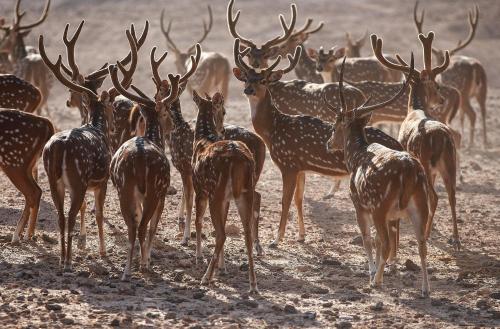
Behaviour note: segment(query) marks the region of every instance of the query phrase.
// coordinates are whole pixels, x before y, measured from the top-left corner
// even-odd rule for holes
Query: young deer
[[[346,31],[346,38],[345,55],[350,58],[357,58],[362,57],[361,54],[361,49],[364,45],[365,44],[367,39],[368,39],[368,31],[366,31],[359,39],[355,40],[353,40],[350,33]]]
[[[212,93],[220,89],[224,96],[228,97],[228,90],[230,74],[230,64],[226,57],[219,53],[215,52],[202,52],[201,59],[195,74],[190,79],[190,83],[186,86],[190,92],[196,90],[201,93]],[[164,10],[162,10],[160,19],[161,23],[161,28],[166,40],[168,48],[175,53],[175,64],[179,73],[183,74],[187,73],[190,62],[190,56],[194,54],[196,49],[196,45],[203,42],[211,30],[213,21],[211,6],[208,6],[209,18],[208,26],[203,20],[204,31],[202,37],[189,48],[186,52],[182,52],[175,44],[170,36],[170,32],[173,20],[170,21],[166,30],[164,24]]]
[[[196,210],[196,235],[197,239],[196,252],[197,260],[202,257],[201,250],[201,235],[203,216],[208,204],[212,221],[216,234],[216,240],[215,249],[205,274],[202,279],[202,284],[210,284],[215,267],[223,269],[223,248],[226,236],[225,227],[230,199],[234,199],[243,225],[246,247],[248,256],[250,293],[258,293],[254,267],[252,242],[255,234],[253,229],[255,220],[253,211],[255,179],[255,165],[253,157],[249,149],[242,142],[222,140],[217,133],[214,120],[214,106],[212,101],[200,97],[194,90],[193,99],[198,108],[198,113],[195,132],[193,155],[193,183],[196,194],[195,200]]]
[[[29,218],[29,225],[25,237],[29,239],[34,235],[42,191],[37,182],[37,164],[45,144],[54,133],[54,128],[52,124],[48,119],[27,113],[9,109],[2,109],[0,112],[0,169],[6,174],[9,179],[23,195],[25,199],[25,205],[15,231],[12,237],[12,242],[14,243],[19,241],[27,224]]]
[[[38,108],[42,98],[40,91],[30,83],[12,74],[6,74],[4,75],[0,75],[0,108],[16,109],[24,112],[33,113]]]
[[[342,151],[331,153],[326,150],[326,142],[335,129],[331,124],[314,117],[303,115],[289,115],[284,113],[276,106],[274,95],[271,90],[270,86],[281,78],[283,74],[290,72],[296,64],[300,55],[300,46],[296,50],[294,56],[288,55],[289,64],[286,69],[274,70],[281,60],[281,56],[269,67],[257,73],[241,59],[247,50],[241,54],[239,40],[236,38],[233,51],[237,68],[232,70],[237,79],[244,82],[244,92],[249,100],[253,127],[258,135],[263,139],[270,152],[271,158],[281,172],[283,181],[282,210],[278,236],[270,246],[275,248],[284,237],[287,220],[292,197],[295,192],[295,204],[297,208],[299,232],[299,241],[305,241],[305,230],[303,218],[303,199],[305,179],[305,172],[310,171],[337,178],[346,176],[347,172]],[[370,141],[375,141],[392,148],[402,149],[401,145],[392,138],[377,129],[369,127],[365,130]],[[356,100],[351,99],[352,106],[357,105]]]
[[[109,132],[112,128],[112,108],[109,95],[114,90],[102,91],[100,95],[70,79],[62,71],[62,58],[60,54],[55,64],[51,62],[45,51],[43,36],[39,37],[39,47],[41,56],[46,64],[60,82],[71,90],[82,93],[88,106],[90,120],[88,124],[55,134],[46,145],[43,152],[43,159],[49,182],[52,196],[59,218],[59,222],[61,249],[61,263],[66,271],[71,269],[71,251],[74,225],[78,211],[82,210],[81,219],[82,217],[79,246],[85,248],[86,231],[83,216],[85,208],[85,194],[89,189],[94,191],[96,212],[96,218],[99,234],[99,250],[101,257],[106,255],[103,227],[103,210],[109,174],[109,166],[111,159],[111,150],[109,144]],[[66,37],[69,23],[66,27],[63,39],[70,59],[73,55],[77,38],[84,22],[82,21],[73,37],[69,41]],[[71,202],[67,224],[67,248],[65,244],[66,220],[64,213],[64,196],[66,188],[70,191]],[[137,63],[137,58],[134,56],[130,65],[130,71],[125,71],[123,85],[128,85]],[[74,60],[69,60],[72,76],[76,76],[78,69]],[[128,40],[131,46],[135,41],[129,30],[126,32]],[[100,70],[103,76],[108,73]]]
[[[434,37],[434,33],[430,31],[427,36],[419,33],[419,39],[422,44],[424,63],[424,69],[420,72],[416,71],[416,75],[410,82],[410,91],[407,116],[401,125],[398,139],[408,152],[419,159],[425,171],[429,186],[431,213],[425,237],[429,237],[434,214],[437,206],[438,198],[434,188],[435,179],[438,173],[442,178],[447,191],[452,216],[453,232],[451,242],[456,250],[460,250],[460,245],[455,206],[456,208],[456,150],[452,132],[448,126],[432,118],[429,114],[429,109],[433,106],[444,102],[439,86],[434,79],[447,68],[450,62],[450,56],[446,51],[444,62],[439,66],[432,69],[432,44]],[[387,60],[382,53],[382,39],[372,34],[371,39],[374,53],[380,63],[390,69],[406,73],[410,70],[407,64],[398,56],[397,57],[401,64],[395,64]]]
[[[42,96],[42,99],[36,112],[39,113],[43,107],[49,116],[47,104],[51,82],[51,76],[39,54],[28,52],[29,48],[25,46],[24,39],[31,31],[35,27],[43,23],[47,17],[48,12],[50,5],[50,0],[47,0],[41,16],[38,21],[31,24],[21,25],[21,21],[26,12],[20,12],[20,4],[21,0],[17,0],[15,6],[15,16],[12,25],[7,26],[3,24],[0,27],[5,33],[5,37],[0,42],[0,53],[5,52],[9,53],[10,60],[15,70],[15,75],[31,83],[38,88]]]
[[[391,250],[391,243],[397,239],[396,233],[388,229],[388,224],[400,217],[407,217],[412,221],[417,239],[422,270],[422,296],[429,296],[430,290],[428,279],[427,265],[426,228],[430,225],[428,199],[428,188],[424,170],[422,166],[417,159],[406,152],[393,150],[377,143],[371,143],[366,137],[364,130],[370,119],[371,112],[394,101],[404,93],[408,83],[404,84],[397,94],[387,101],[379,104],[367,106],[366,103],[349,111],[342,90],[343,65],[339,77],[341,105],[341,109],[337,111],[337,119],[334,125],[335,130],[328,142],[328,148],[332,151],[343,151],[350,176],[350,194],[356,213],[357,221],[361,232],[366,253],[369,261],[370,277],[370,283],[374,286],[380,286],[383,282],[384,269]],[[376,252],[375,265],[373,260],[370,227],[372,222],[376,229]],[[412,54],[411,67],[407,67],[410,81],[413,71],[413,56]]]
[[[242,37],[236,30],[236,25],[241,12],[238,9],[237,14],[233,16],[233,10],[234,0],[230,0],[227,9],[227,21],[229,30],[234,39],[240,39],[241,46],[241,50],[248,47],[249,51],[245,54],[248,58],[249,64],[254,68],[266,68],[268,65],[268,60],[278,56],[280,51],[280,45],[291,37],[295,26],[297,11],[295,4],[291,4],[291,20],[289,25],[287,26],[283,15],[279,14],[279,18],[283,31],[283,35],[272,38],[260,46],[257,46],[252,40]],[[293,46],[292,51],[296,48]]]
[[[469,148],[473,146],[476,115],[471,104],[471,99],[475,98],[479,105],[482,119],[483,137],[484,146],[488,147],[486,121],[487,78],[483,65],[476,59],[471,57],[456,55],[457,52],[465,48],[474,38],[478,23],[479,14],[479,10],[476,4],[474,13],[469,11],[469,21],[470,31],[467,39],[463,42],[460,40],[455,48],[449,51],[450,57],[450,64],[447,70],[441,73],[438,79],[442,83],[457,88],[460,92],[461,98],[460,105],[460,118],[462,134],[464,133],[464,116],[466,115],[469,119],[471,128],[469,134]],[[414,20],[418,33],[422,33],[422,27],[424,19],[424,10],[419,20],[417,15],[418,7],[418,1],[416,1],[414,9]],[[438,62],[445,61],[445,51],[433,47],[432,51]]]
[[[130,275],[136,236],[138,234],[141,251],[141,270],[148,270],[150,265],[150,254],[153,241],[164,206],[165,199],[170,182],[170,168],[168,160],[164,152],[164,128],[161,123],[160,117],[178,96],[180,76],[168,75],[171,85],[170,92],[167,97],[155,101],[146,97],[144,93],[132,86],[140,96],[128,92],[118,79],[118,68],[112,65],[109,69],[114,87],[124,96],[140,104],[140,110],[145,122],[144,136],[134,137],[123,144],[112,158],[110,170],[112,181],[118,192],[121,211],[127,226],[129,239],[127,263],[121,280],[126,280]],[[151,52],[151,65],[154,72],[154,59],[155,47]],[[137,53],[137,49],[132,49],[133,53]],[[149,224],[149,233],[146,238],[148,226]],[[167,53],[162,56],[163,60]],[[122,66],[118,61],[117,65]]]

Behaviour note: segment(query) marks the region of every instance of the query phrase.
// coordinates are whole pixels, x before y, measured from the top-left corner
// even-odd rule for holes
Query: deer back
[[[0,107],[5,108],[15,109],[31,113],[35,111],[39,105],[42,99],[40,91],[30,83],[14,75],[8,74],[4,75],[0,75]]]

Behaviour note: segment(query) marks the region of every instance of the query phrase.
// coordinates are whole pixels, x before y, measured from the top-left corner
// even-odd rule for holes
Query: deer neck
[[[195,142],[204,141],[211,143],[218,141],[220,139],[217,133],[213,117],[213,113],[209,113],[212,109],[205,109],[207,110],[200,109],[198,115],[196,122],[195,137],[194,135]]]
[[[333,71],[321,71],[320,73],[323,79],[324,84],[325,83],[329,83],[333,82]]]
[[[427,114],[428,110],[428,104],[427,104],[425,92],[424,87],[421,82],[417,82],[417,83],[410,85],[409,101],[408,106],[408,113],[410,113],[414,111],[420,110]]]
[[[367,141],[365,131],[366,122],[362,122],[365,120],[355,120],[346,127],[344,133],[344,150],[346,165],[350,173],[351,172],[360,165],[363,160],[367,148],[369,144]]]
[[[278,109],[275,106],[272,99],[271,92],[266,87],[262,86],[258,86],[256,91],[256,95],[247,96],[248,98],[251,111],[252,122],[254,129],[262,138],[266,139],[270,138],[271,133],[273,129],[275,118],[279,113]]]
[[[174,126],[175,127],[179,127],[185,124],[186,124],[186,122],[182,114],[180,101],[178,98],[171,106],[170,108],[172,119]]]
[[[14,47],[13,50],[12,57],[12,61],[16,62],[17,61],[27,56],[27,53],[23,37],[19,36],[17,36],[16,42]]]
[[[151,141],[156,145],[162,149],[164,149],[164,140],[159,120],[157,115],[155,115],[150,118],[147,119],[145,125],[145,131],[144,136]]]

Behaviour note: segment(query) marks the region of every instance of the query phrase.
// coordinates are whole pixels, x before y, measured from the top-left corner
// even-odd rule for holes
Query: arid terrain
[[[346,182],[332,200],[323,200],[331,185],[329,178],[307,174],[305,205],[306,241],[299,244],[295,208],[289,222],[285,240],[278,249],[267,248],[277,231],[281,206],[281,175],[268,156],[257,188],[263,195],[260,232],[266,255],[256,258],[256,272],[260,296],[248,296],[247,258],[240,221],[232,205],[228,220],[232,233],[226,241],[226,263],[228,272],[208,288],[199,284],[207,264],[195,265],[194,239],[187,248],[180,245],[176,216],[181,194],[168,196],[153,250],[152,273],[141,274],[136,258],[131,282],[121,282],[120,277],[125,263],[127,234],[115,190],[110,181],[105,207],[106,258],[99,258],[92,194],[88,194],[87,220],[88,228],[87,251],[78,250],[74,244],[73,273],[62,273],[59,267],[59,254],[57,216],[52,201],[46,175],[41,164],[39,180],[43,193],[35,240],[15,245],[9,243],[25,200],[4,175],[0,174],[0,322],[2,328],[79,326],[84,327],[177,327],[202,328],[373,327],[422,328],[470,326],[475,327],[500,327],[500,178],[498,169],[500,157],[500,67],[498,60],[500,45],[500,1],[477,0],[481,15],[476,39],[462,53],[478,58],[486,68],[489,82],[487,127],[490,147],[484,150],[478,120],[475,147],[467,149],[467,127],[460,155],[463,181],[458,184],[457,204],[462,250],[456,253],[447,242],[452,230],[446,191],[438,179],[439,203],[428,248],[428,262],[430,269],[431,298],[420,298],[421,279],[417,246],[411,224],[403,221],[398,264],[386,270],[383,289],[370,289],[367,264]],[[214,29],[203,44],[203,49],[220,52],[232,59],[232,40],[226,26],[226,1],[53,0],[47,22],[32,31],[27,43],[35,46],[39,33],[46,35],[46,48],[53,59],[63,48],[61,37],[66,21],[76,26],[82,18],[86,20],[77,48],[77,61],[85,73],[123,57],[128,46],[124,31],[133,21],[141,31],[145,19],[150,20],[151,26],[147,41],[140,53],[140,64],[133,82],[149,93],[153,90],[149,65],[149,51],[154,44],[166,50],[159,24],[160,8],[166,8],[166,16],[174,18],[173,37],[179,47],[188,48],[202,33],[202,18],[206,18],[206,4],[211,4],[214,11]],[[416,65],[421,66],[420,49],[412,19],[413,1],[385,0],[381,1],[299,0],[297,25],[301,26],[308,16],[326,22],[323,30],[310,38],[309,45],[330,47],[343,44],[346,30],[358,36],[366,30],[384,37],[386,53],[397,52],[408,58],[411,49],[418,53]],[[427,12],[424,29],[436,31],[436,47],[451,47],[467,36],[466,14],[474,2],[463,0],[421,1]],[[281,32],[277,16],[281,12],[289,17],[289,1],[237,1],[234,8],[243,10],[238,28],[240,33],[260,43]],[[80,122],[78,110],[66,108],[67,90],[55,80],[49,101],[52,118],[59,129],[75,128]],[[227,122],[251,128],[249,105],[242,93],[242,83],[231,77],[229,99],[227,103]],[[205,219],[204,257],[208,260],[214,249],[211,220]],[[25,0],[22,7],[28,10],[26,21],[36,20],[44,1]],[[182,97],[184,116],[195,117],[195,107],[187,92]],[[0,15],[11,18],[14,0],[0,0]],[[171,167],[172,185],[180,192],[182,186],[178,172]],[[162,72],[176,72],[171,53]],[[367,44],[362,53],[368,56],[372,51]]]

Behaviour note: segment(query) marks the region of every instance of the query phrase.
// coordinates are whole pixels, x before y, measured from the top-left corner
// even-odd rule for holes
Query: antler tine
[[[108,67],[109,63],[104,63],[99,69],[87,75],[86,78],[88,80],[93,80],[101,78],[103,76],[108,74]]]
[[[230,1],[227,8],[227,17],[228,27],[231,34],[235,39],[240,39],[243,44],[249,47],[256,47],[256,45],[249,39],[243,37],[237,33],[236,29],[236,25],[240,15],[241,11],[239,9],[236,14],[233,18],[233,10],[234,0],[230,0]]]
[[[246,48],[243,52],[240,52],[240,39],[236,38],[234,41],[233,53],[235,64],[237,67],[246,72],[250,71],[251,69],[244,61],[242,58],[250,51],[250,48]]]
[[[433,78],[434,77],[446,70],[450,62],[450,55],[449,51],[446,51],[445,53],[445,57],[442,65],[439,66],[432,69]]]
[[[434,37],[434,32],[430,31],[427,36],[421,33],[418,37],[422,44],[423,49],[424,65],[424,70],[428,71],[430,74],[432,71],[432,62],[431,64],[432,56],[432,44]]]
[[[166,30],[165,31],[164,20],[164,15],[165,9],[162,9],[160,20],[161,25],[161,29],[165,37],[167,42],[167,46],[172,50],[178,53],[180,53],[180,51],[171,38],[169,34],[170,32],[173,20],[170,20],[168,26]]]
[[[312,24],[313,20],[312,18],[308,18],[306,22],[303,27],[295,31],[292,35],[292,37],[302,33],[307,30],[310,26]]]
[[[383,42],[381,38],[378,38],[378,36],[372,33],[371,38],[372,48],[375,56],[381,64],[391,69],[404,72],[404,73],[408,73],[409,69],[410,68],[405,65],[401,65],[393,63],[392,62],[387,60],[383,54],[382,50]]]
[[[187,83],[188,79],[195,73],[201,58],[202,48],[201,50],[201,46],[198,42],[195,46],[196,47],[196,51],[195,56],[191,55],[190,57],[191,61],[191,66],[189,70],[180,78],[179,84],[181,85],[185,83]]]
[[[213,17],[212,10],[210,5],[207,6],[209,15],[209,19],[208,28],[205,20],[203,20],[204,32],[201,38],[195,43],[199,44],[197,43],[201,44],[205,39],[211,30],[212,29],[213,21]]]
[[[165,105],[169,105],[176,100],[179,94],[179,85],[180,75],[177,75],[169,74],[168,77],[170,81],[171,86],[169,95],[161,100],[161,102]]]
[[[19,29],[24,29],[22,30],[29,29],[30,29],[39,25],[44,22],[47,17],[50,4],[51,0],[47,0],[41,16],[38,21],[34,22],[34,23],[23,26],[19,26]],[[18,11],[17,9],[19,9],[16,6],[16,16]],[[23,14],[21,15],[24,15],[24,11]]]
[[[127,88],[131,84],[133,75],[136,69],[138,60],[138,51],[136,41],[132,35],[131,30],[126,30],[126,35],[129,43],[130,49],[129,55],[130,54],[131,61],[129,69],[125,69],[124,65],[120,60],[117,64],[119,68],[123,75],[123,80],[122,78],[121,84]]]
[[[324,26],[324,22],[322,21],[320,21],[320,22],[316,28],[307,32],[308,35],[313,34],[321,30]]]
[[[452,55],[454,54],[458,51],[465,48],[473,39],[475,35],[477,29],[479,14],[479,9],[477,5],[477,3],[474,8],[474,11],[469,11],[468,16],[470,28],[469,34],[465,42],[459,41],[457,47],[450,51],[451,56]]]
[[[363,43],[364,45],[365,39],[366,39],[368,35],[368,31],[366,29],[364,33],[359,39],[356,40],[356,44],[359,44]]]
[[[63,35],[63,41],[66,47],[67,51],[67,57],[68,63],[71,69],[71,74],[72,80],[76,80],[79,74],[79,69],[76,63],[75,58],[75,49],[76,43],[81,31],[85,21],[82,20],[77,29],[73,35],[69,40],[68,37],[68,32],[70,24],[66,24]]]
[[[155,54],[157,47],[153,47],[150,54],[150,61],[153,77],[153,81],[158,89],[161,85],[162,80],[160,76],[158,71],[159,67],[164,60],[168,54],[168,52],[164,52],[162,56],[157,60],[155,60]]]
[[[418,10],[419,0],[417,0],[415,3],[413,14],[414,22],[418,33],[422,33],[422,28],[424,20],[425,14],[425,10],[422,10],[420,17],[420,20],[418,17]]]
[[[269,48],[269,47],[277,45],[287,40],[292,34],[293,30],[295,26],[297,13],[296,5],[292,3],[291,8],[291,21],[289,26],[286,24],[284,16],[280,14],[279,17],[280,21],[283,31],[283,35],[279,36],[267,41],[267,42],[263,44],[261,48]]]
[[[19,26],[20,21],[22,18],[26,13],[25,11],[21,12],[19,11],[20,7],[20,1],[22,0],[17,0],[15,6],[15,12],[16,18],[15,16],[14,24],[15,26]]]
[[[356,116],[361,117],[373,111],[387,106],[391,104],[404,94],[407,89],[410,82],[413,76],[416,72],[414,69],[414,56],[412,51],[411,55],[411,59],[408,76],[403,83],[403,84],[399,91],[389,99],[381,103],[368,106],[366,106],[370,98],[360,107],[355,110]]]
[[[279,64],[282,58],[282,57],[280,54],[276,59],[274,63],[269,66],[266,70],[267,71],[271,71],[276,68]]]
[[[287,55],[287,56],[289,63],[288,67],[284,69],[283,70],[283,74],[285,74],[289,72],[294,69],[298,62],[300,58],[301,52],[302,50],[300,46],[297,46],[295,50],[295,52],[293,56],[290,54]]]
[[[110,65],[108,68],[114,88],[122,95],[133,101],[138,103],[147,107],[154,108],[155,106],[155,102],[149,98],[141,96],[136,95],[126,90],[120,83],[118,76],[118,61],[116,65]],[[145,96],[143,92],[142,95]]]
[[[57,79],[63,84],[70,89],[76,92],[85,93],[89,96],[97,100],[99,96],[91,90],[83,86],[77,84],[69,80],[61,73],[62,56],[59,54],[58,59],[55,64],[50,61],[46,53],[44,46],[43,35],[39,35],[39,47],[40,55],[42,59],[47,66],[52,72]]]
[[[341,67],[339,75],[339,97],[341,104],[341,111],[347,111],[346,103],[343,88],[343,78],[346,56],[344,56]]]
[[[145,26],[141,35],[139,39],[137,39],[136,33],[134,24],[131,24],[131,33],[135,43],[138,51],[139,51],[142,46],[144,43],[148,33],[149,29],[149,22],[147,19],[145,22]],[[124,58],[120,61],[122,65],[126,65],[130,62],[131,58],[131,53],[129,52],[125,58]]]

